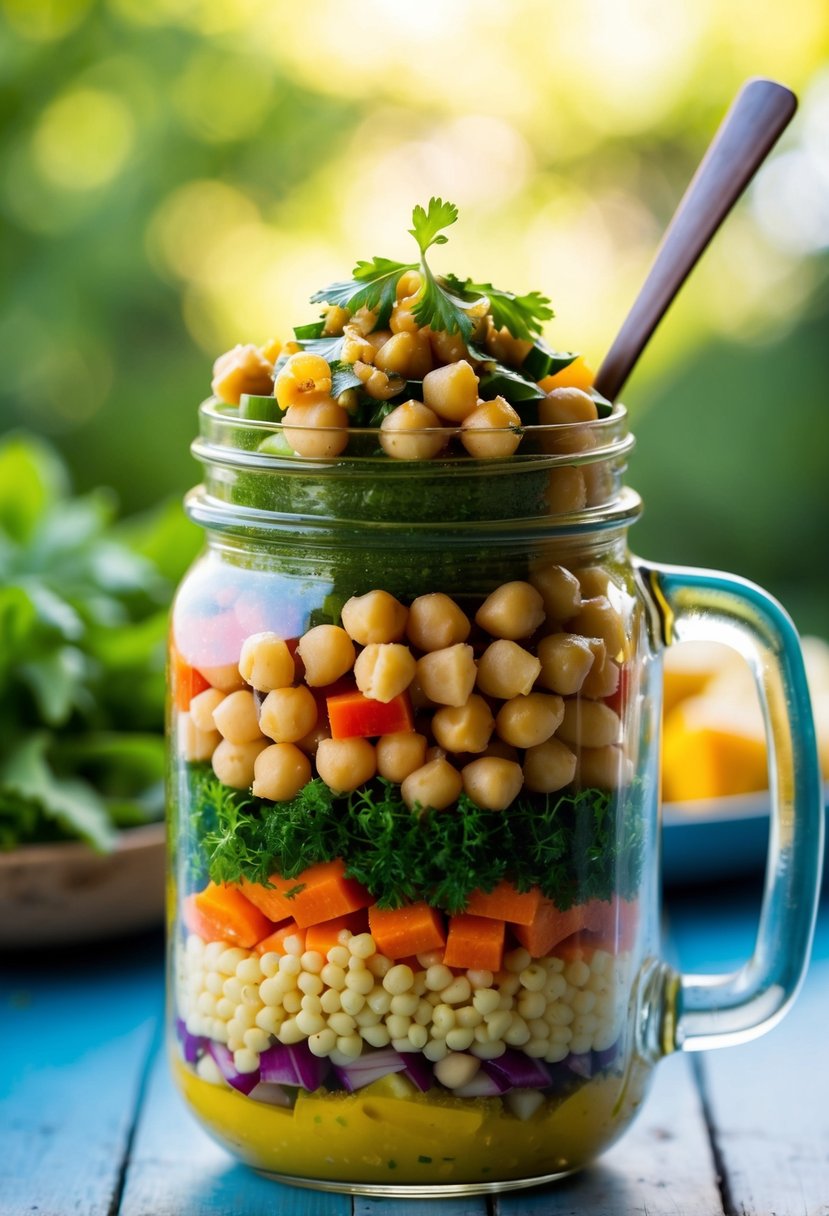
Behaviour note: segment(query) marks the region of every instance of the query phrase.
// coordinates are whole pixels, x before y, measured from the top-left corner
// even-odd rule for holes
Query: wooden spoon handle
[[[627,317],[597,374],[595,388],[611,401],[615,400],[654,330],[704,250],[793,115],[798,103],[792,91],[773,81],[759,78],[748,81],[741,89],[723,121],[687,189],[657,251],[652,267]]]

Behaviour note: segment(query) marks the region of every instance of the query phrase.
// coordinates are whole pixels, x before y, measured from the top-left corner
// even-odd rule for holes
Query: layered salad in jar
[[[640,1097],[629,1015],[639,945],[645,784],[635,772],[637,679],[633,656],[640,623],[632,590],[615,564],[576,555],[569,561],[542,555],[468,590],[429,574],[403,594],[394,579],[350,577],[348,563],[325,595],[302,594],[284,611],[246,593],[247,579],[202,578],[198,597],[182,593],[174,611],[171,661],[176,912],[171,955],[175,1071],[179,1085],[207,1127],[253,1165],[281,1176],[358,1185],[483,1184],[565,1172],[585,1162],[622,1130]],[[239,346],[216,361],[213,386],[217,411],[269,425],[257,451],[285,460],[336,462],[367,451],[392,469],[416,462],[511,460],[530,444],[565,453],[591,445],[591,425],[611,414],[582,359],[551,350],[539,336],[550,302],[431,272],[425,254],[457,216],[452,205],[435,200],[412,217],[421,259],[412,265],[376,258],[313,297],[324,311],[285,345]],[[552,517],[600,508],[610,490],[603,465],[573,462],[545,476],[545,507]]]

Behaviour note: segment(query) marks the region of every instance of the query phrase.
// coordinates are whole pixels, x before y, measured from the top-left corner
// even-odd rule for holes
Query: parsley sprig
[[[377,313],[376,328],[386,327],[396,298],[397,285],[405,272],[420,270],[422,284],[412,310],[418,324],[451,334],[459,332],[466,342],[471,340],[475,325],[470,310],[484,303],[497,327],[505,326],[513,336],[531,340],[540,334],[542,323],[554,316],[549,299],[537,291],[516,295],[487,283],[479,283],[451,275],[435,276],[426,258],[428,249],[449,241],[444,231],[458,220],[458,209],[453,203],[433,197],[426,208],[416,206],[412,214],[412,228],[408,230],[417,243],[420,253],[419,261],[401,262],[382,257],[357,262],[350,279],[331,284],[312,295],[312,301],[338,305],[352,312],[364,307]]]

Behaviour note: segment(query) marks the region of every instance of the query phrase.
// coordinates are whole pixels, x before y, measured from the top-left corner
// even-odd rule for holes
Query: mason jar
[[[774,1023],[795,993],[807,961],[819,880],[821,798],[814,736],[797,634],[780,607],[757,587],[728,575],[654,565],[630,556],[626,534],[642,504],[623,479],[631,440],[623,407],[589,423],[525,427],[519,452],[502,459],[391,460],[378,449],[376,431],[351,429],[345,454],[311,459],[294,454],[278,424],[247,419],[213,399],[202,406],[195,452],[205,479],[187,498],[188,515],[205,529],[206,547],[176,595],[171,628],[170,931],[170,1047],[174,1077],[191,1110],[213,1136],[255,1169],[295,1184],[379,1194],[446,1195],[536,1184],[584,1167],[624,1132],[640,1107],[654,1066],[665,1053],[742,1041]],[[755,955],[738,973],[715,980],[678,974],[660,957],[659,774],[662,654],[685,638],[727,641],[751,661],[767,721],[772,819],[769,875]]]

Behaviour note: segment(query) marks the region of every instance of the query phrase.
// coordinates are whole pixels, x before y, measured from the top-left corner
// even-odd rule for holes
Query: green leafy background
[[[192,546],[175,505],[199,473],[187,451],[214,355],[238,341],[262,341],[318,316],[311,292],[348,275],[358,258],[411,259],[410,212],[434,194],[460,205],[450,244],[429,251],[434,271],[551,297],[557,315],[544,326],[549,345],[599,362],[646,272],[662,231],[717,124],[744,78],[773,75],[797,90],[802,103],[794,123],[677,301],[625,392],[638,440],[629,475],[647,503],[631,542],[643,556],[730,569],[761,582],[782,598],[803,630],[828,635],[829,460],[829,275],[829,9],[824,0],[794,0],[758,11],[748,0],[557,4],[544,0],[365,1],[314,0],[302,10],[281,0],[0,0],[0,430],[32,434],[38,442],[6,441],[0,472],[0,713],[2,717],[0,834],[24,806],[35,832],[53,831],[39,815],[46,801],[100,844],[107,835],[102,799],[120,822],[142,815],[155,753],[165,603]],[[115,522],[157,511],[151,526]]]

